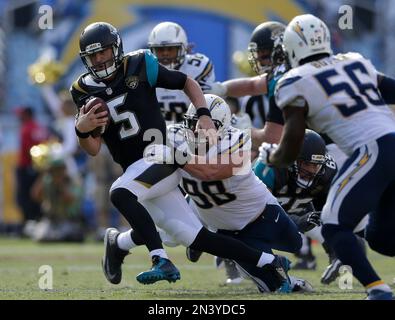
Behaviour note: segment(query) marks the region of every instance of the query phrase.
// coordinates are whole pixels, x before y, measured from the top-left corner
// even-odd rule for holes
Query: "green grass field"
[[[0,239],[0,299],[103,299],[159,300],[188,299],[216,299],[220,300],[257,299],[325,299],[334,300],[363,299],[365,295],[362,287],[354,278],[353,289],[340,290],[337,281],[328,286],[321,285],[319,280],[322,272],[327,264],[327,259],[320,246],[314,246],[314,251],[318,258],[318,267],[316,271],[292,272],[291,274],[304,278],[311,282],[316,292],[307,294],[260,294],[251,281],[245,281],[239,286],[224,286],[225,275],[224,270],[215,270],[212,256],[204,254],[198,263],[190,263],[185,256],[185,249],[181,247],[167,249],[170,256],[181,271],[181,281],[172,284],[161,282],[148,286],[144,286],[135,281],[135,276],[140,272],[149,268],[150,262],[145,248],[139,248],[126,258],[123,270],[123,279],[120,285],[115,286],[108,283],[102,274],[100,262],[103,248],[102,243],[70,244],[37,244],[27,240]],[[383,279],[394,287],[395,267],[395,260],[369,251],[370,259]],[[38,287],[40,276],[39,271],[40,265],[50,265],[53,269],[53,290],[42,290]]]

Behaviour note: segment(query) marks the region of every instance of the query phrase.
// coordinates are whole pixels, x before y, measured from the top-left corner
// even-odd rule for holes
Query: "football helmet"
[[[258,74],[262,74],[270,71],[273,66],[272,53],[274,46],[275,41],[277,37],[281,36],[287,26],[279,22],[272,21],[268,21],[257,26],[252,33],[248,47],[248,60],[250,64],[252,69]],[[264,64],[260,63],[264,60],[266,60],[270,63]]]
[[[292,173],[297,185],[302,188],[306,188],[311,187],[314,181],[317,177],[322,176],[325,172],[325,165],[327,160],[326,153],[326,147],[325,142],[321,136],[317,133],[311,130],[306,129],[302,148],[294,164],[292,165],[291,170]]]
[[[79,44],[80,48],[80,56],[85,66],[91,75],[96,79],[100,80],[109,78],[114,74],[122,63],[123,59],[123,50],[122,41],[117,29],[110,24],[105,22],[96,22],[87,26],[83,31],[80,36]],[[109,60],[97,65],[93,65],[90,55],[102,51],[108,48],[112,48],[112,58]]]
[[[319,54],[332,54],[330,35],[330,31],[324,22],[318,18],[310,14],[306,14],[297,16],[290,22],[285,30],[283,38],[283,48],[292,68],[296,67],[300,65],[300,61],[308,57]]]
[[[231,124],[231,113],[230,109],[228,105],[221,97],[211,94],[206,94],[204,95],[207,107],[210,111],[212,120],[217,129],[217,133],[220,138],[224,136]],[[196,125],[199,119],[197,115],[195,106],[191,103],[187,111],[184,116],[184,127],[190,130],[186,130],[186,138],[188,142],[201,143],[206,143],[205,138],[204,140],[196,139],[195,135],[193,134],[196,128]]]
[[[184,61],[186,55],[188,51],[188,43],[187,36],[184,30],[181,26],[176,23],[172,22],[162,22],[155,26],[151,32],[148,39],[148,46],[154,55],[158,57],[159,62],[169,68],[174,69],[179,67]],[[177,47],[177,56],[173,59],[163,58],[158,55],[158,49],[165,47]]]

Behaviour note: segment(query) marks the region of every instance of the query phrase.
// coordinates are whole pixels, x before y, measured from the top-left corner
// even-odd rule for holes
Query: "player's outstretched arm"
[[[288,106],[283,109],[285,123],[282,136],[280,142],[280,144],[277,149],[268,155],[268,163],[276,167],[287,167],[293,163],[296,159],[302,146],[304,138],[305,130],[305,117],[306,107],[296,107]]]
[[[240,97],[250,95],[254,96],[257,95],[267,94],[267,84],[266,75],[261,76],[257,76],[249,78],[244,78],[234,79],[223,82],[223,84],[226,88],[226,95],[232,97]]]

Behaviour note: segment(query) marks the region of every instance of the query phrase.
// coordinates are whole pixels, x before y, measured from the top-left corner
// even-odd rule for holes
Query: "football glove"
[[[306,213],[301,216],[294,214],[289,215],[290,219],[297,225],[299,231],[303,233],[307,232],[313,229],[313,228],[321,225],[321,221],[320,217],[321,213],[320,211],[311,211]]]
[[[271,144],[264,142],[259,148],[259,155],[258,157],[259,161],[260,161],[265,164],[270,165],[269,161],[268,160],[270,155],[273,151],[277,149],[278,145],[276,144]]]

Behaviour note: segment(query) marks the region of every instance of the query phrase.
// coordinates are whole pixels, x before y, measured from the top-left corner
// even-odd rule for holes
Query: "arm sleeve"
[[[176,90],[183,90],[187,79],[187,75],[179,71],[174,70],[170,70],[166,68],[159,64],[157,81],[156,86],[157,87]]]

